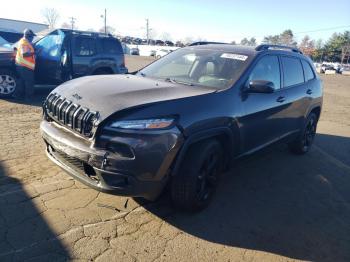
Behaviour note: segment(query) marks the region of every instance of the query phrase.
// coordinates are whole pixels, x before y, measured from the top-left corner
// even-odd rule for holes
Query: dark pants
[[[22,84],[23,87],[22,90],[17,90],[21,93],[17,93],[18,95],[16,96],[21,96],[27,98],[29,98],[33,96],[34,92],[34,71],[22,66],[16,65],[16,69],[20,77]]]

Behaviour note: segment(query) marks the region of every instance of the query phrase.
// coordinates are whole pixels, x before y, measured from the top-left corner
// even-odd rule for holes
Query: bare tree
[[[302,38],[300,45],[299,43],[299,48],[304,54],[308,56],[312,56],[314,53],[316,48],[315,47],[315,41],[310,39],[311,38],[307,35],[305,35],[303,39]]]
[[[114,35],[116,31],[116,29],[114,27],[110,26],[107,25],[106,28],[107,34],[110,34]],[[105,28],[103,25],[103,27],[99,29],[99,32],[103,33],[105,32]]]
[[[55,28],[57,22],[59,18],[59,14],[57,10],[53,8],[46,8],[41,11],[43,18],[44,16],[45,22],[46,23],[47,23],[51,29]]]
[[[63,24],[62,22],[61,28],[66,29],[71,29],[71,25],[69,23],[65,22]]]
[[[249,41],[247,38],[243,38],[240,43],[241,45],[252,46],[256,46],[256,40],[253,36]]]
[[[161,40],[166,41],[171,41],[172,39],[171,35],[169,34],[171,33],[165,32],[164,32],[159,36]]]

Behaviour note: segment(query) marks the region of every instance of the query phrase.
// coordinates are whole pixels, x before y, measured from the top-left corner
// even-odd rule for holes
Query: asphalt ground
[[[296,156],[290,153],[284,144],[271,147],[235,163],[234,169],[224,175],[211,205],[201,213],[195,214],[180,213],[172,208],[167,193],[154,203],[100,193],[74,180],[47,159],[39,130],[41,115],[41,103],[51,89],[50,87],[38,87],[33,101],[0,100],[0,261],[206,261],[350,261],[350,77],[337,75],[322,76],[324,83],[324,105],[314,146],[306,156]],[[126,59],[130,72],[149,63],[154,59],[134,56]]]

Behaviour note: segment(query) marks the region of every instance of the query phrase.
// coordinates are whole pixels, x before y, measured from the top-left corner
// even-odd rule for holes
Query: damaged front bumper
[[[49,158],[74,178],[94,189],[107,193],[126,196],[143,197],[147,199],[153,200],[160,194],[168,179],[168,175],[172,164],[178,151],[182,144],[183,139],[180,131],[175,127],[171,129],[160,132],[137,134],[121,133],[112,137],[107,137],[109,142],[98,143],[94,140],[83,138],[67,129],[54,122],[50,122],[43,120],[40,127],[42,136],[46,144],[46,152]]]

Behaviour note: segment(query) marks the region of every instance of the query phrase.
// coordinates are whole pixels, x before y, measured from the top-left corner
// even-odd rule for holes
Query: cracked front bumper
[[[182,134],[175,128],[162,132],[132,135],[124,133],[110,139],[119,144],[127,145],[132,150],[132,156],[126,156],[117,152],[97,147],[94,141],[80,137],[54,122],[50,122],[43,120],[40,127],[42,136],[46,144],[46,152],[49,158],[74,178],[94,189],[104,192],[118,195],[143,197],[149,199],[154,199],[159,195],[166,184],[170,167],[182,143]]]

